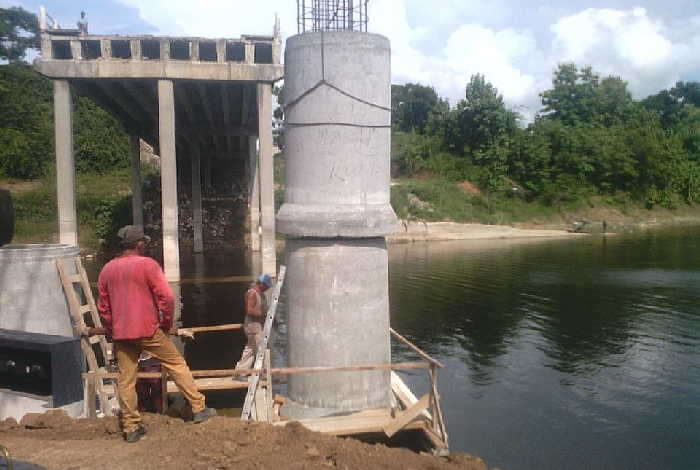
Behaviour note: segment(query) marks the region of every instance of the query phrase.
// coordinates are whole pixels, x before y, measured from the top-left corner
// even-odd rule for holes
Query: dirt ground
[[[84,420],[72,420],[60,412],[40,415],[27,415],[19,425],[12,419],[0,422],[0,443],[10,450],[14,459],[36,464],[51,469],[169,469],[320,469],[335,468],[352,470],[389,469],[416,470],[422,469],[441,470],[461,469],[472,470],[488,470],[482,459],[464,454],[452,454],[448,458],[416,453],[406,449],[389,448],[380,444],[373,445],[346,438],[339,438],[310,431],[295,422],[283,428],[260,423],[246,423],[234,418],[216,417],[202,424],[197,425],[161,415],[145,414],[144,421],[148,427],[148,435],[138,443],[128,444],[123,441],[115,418]]]

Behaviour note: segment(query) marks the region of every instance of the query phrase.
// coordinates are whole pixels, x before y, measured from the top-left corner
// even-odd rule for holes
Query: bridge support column
[[[158,80],[159,135],[161,178],[163,254],[165,276],[168,281],[176,282],[180,280],[179,251],[178,218],[177,173],[175,127],[175,106],[173,82],[169,80]]]
[[[203,231],[202,208],[201,173],[200,167],[201,163],[201,154],[198,146],[194,146],[191,153],[192,197],[193,227],[194,253],[203,253]]]
[[[258,122],[259,146],[260,201],[261,209],[262,243],[262,271],[274,276],[276,272],[275,209],[274,204],[274,177],[272,127],[272,85],[268,83],[257,83]]]
[[[141,178],[140,173],[141,169],[140,150],[140,139],[138,135],[131,134],[130,137],[131,175],[132,209],[132,224],[134,225],[143,226],[143,204],[141,186]]]
[[[252,136],[248,136],[248,153],[250,174],[249,187],[250,215],[250,230],[251,250],[255,252],[260,251],[260,195],[259,172],[259,168],[257,152],[257,139]]]
[[[54,100],[54,118],[57,186],[57,197],[59,228],[59,242],[64,245],[78,246],[76,201],[75,194],[75,171],[72,116],[72,103],[70,85],[67,80],[53,80]]]

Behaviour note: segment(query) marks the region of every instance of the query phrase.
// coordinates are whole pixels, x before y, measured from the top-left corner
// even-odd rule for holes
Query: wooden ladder
[[[93,389],[99,398],[100,409],[105,416],[114,416],[113,411],[109,403],[116,395],[115,385],[111,383],[104,383],[104,379],[99,379],[95,382],[90,380],[97,373],[107,372],[106,367],[113,357],[113,348],[104,335],[86,336],[81,334],[86,327],[102,328],[102,325],[87,274],[79,257],[75,257],[73,261],[76,274],[68,274],[70,270],[66,264],[68,260],[60,259],[56,260],[57,267],[65,295],[68,302],[74,334],[81,339],[81,347],[86,360],[88,372],[85,376],[84,380],[86,416],[91,417],[96,412],[94,404],[88,403],[93,395],[89,391]],[[98,344],[102,355],[101,365],[93,349],[93,344]]]
[[[263,337],[256,351],[256,358],[252,369],[261,369],[264,360],[267,366],[268,376],[267,385],[267,394],[257,390],[260,378],[260,373],[255,373],[250,375],[248,381],[248,388],[242,412],[241,419],[246,421],[251,419],[253,411],[253,404],[256,404],[256,418],[260,421],[263,417],[267,421],[271,421],[271,412],[269,411],[272,407],[271,396],[272,385],[269,376],[270,363],[268,352],[266,360],[267,346],[271,332],[271,330],[285,276],[286,268],[283,264],[280,268],[277,280],[272,297],[272,301],[268,310],[263,330]],[[265,407],[260,406],[260,401],[266,401],[271,400]],[[267,410],[266,417],[260,416],[263,409]]]

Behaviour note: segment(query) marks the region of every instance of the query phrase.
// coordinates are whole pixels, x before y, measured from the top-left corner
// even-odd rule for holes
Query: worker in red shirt
[[[192,407],[194,423],[200,423],[216,415],[216,410],[205,407],[205,397],[198,390],[188,366],[167,335],[172,328],[174,307],[174,297],[161,269],[156,261],[144,255],[149,238],[145,236],[142,227],[131,225],[120,228],[118,234],[123,252],[104,266],[98,278],[98,310],[107,335],[113,339],[114,349],[119,369],[118,386],[122,428],[126,442],[137,442],[146,432],[138,408],[135,386],[139,357],[143,351],[158,359]]]

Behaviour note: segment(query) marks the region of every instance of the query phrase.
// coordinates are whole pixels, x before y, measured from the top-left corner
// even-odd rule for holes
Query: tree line
[[[522,116],[505,105],[502,95],[482,74],[473,75],[466,86],[464,98],[453,107],[431,87],[413,83],[392,86],[392,126],[394,132],[392,162],[395,176],[412,176],[425,173],[456,181],[469,180],[491,195],[505,194],[550,204],[581,200],[599,195],[612,197],[621,201],[642,201],[648,206],[676,207],[680,204],[700,202],[700,82],[679,82],[673,87],[641,100],[633,99],[626,82],[617,76],[602,77],[591,68],[562,63],[554,72],[551,87],[540,94],[542,106],[532,122],[524,126]]]

